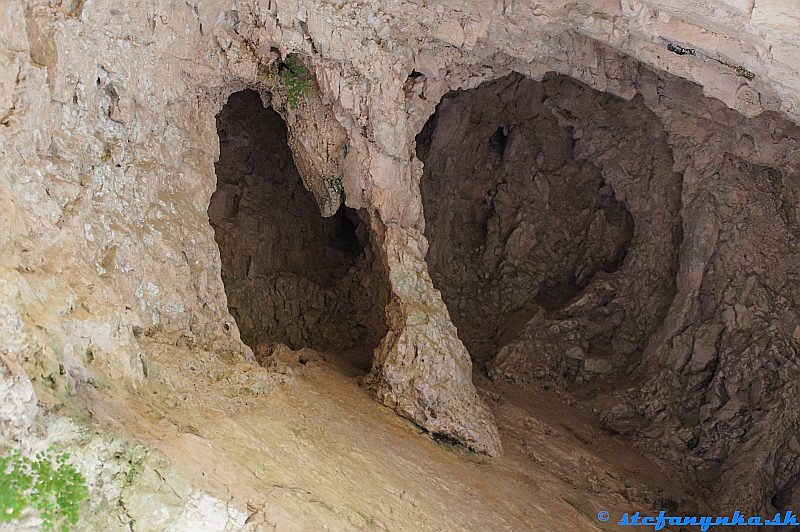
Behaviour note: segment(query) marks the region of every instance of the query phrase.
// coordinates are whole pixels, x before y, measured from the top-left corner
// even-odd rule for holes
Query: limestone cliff
[[[345,343],[367,338],[375,347],[365,384],[377,399],[425,429],[494,456],[503,451],[493,416],[472,386],[473,361],[524,386],[543,375],[569,383],[608,382],[616,399],[603,415],[610,430],[628,434],[717,493],[719,508],[781,509],[798,500],[800,406],[797,389],[800,312],[796,271],[800,158],[800,18],[790,0],[528,2],[229,0],[113,2],[106,0],[0,0],[0,345],[4,443],[19,446],[37,414],[32,389],[45,408],[63,405],[93,382],[132,394],[148,380],[143,338],[162,334],[188,338],[194,346],[237,360],[254,360],[229,309],[223,260],[235,253],[217,244],[211,222],[221,222],[209,208],[218,184],[236,188],[238,181],[214,173],[220,152],[217,117],[231,94],[251,88],[283,123],[292,165],[322,216],[351,208],[362,233],[357,251],[320,254],[320,264],[358,279],[321,294],[322,276],[304,292],[334,299],[344,321],[363,328]],[[281,83],[279,63],[294,53],[310,71],[313,87],[294,110]],[[279,329],[305,346],[337,336],[341,323],[314,319],[322,329]],[[309,234],[329,234],[309,220]],[[253,314],[275,306],[263,298]],[[287,296],[278,286],[264,298]]]

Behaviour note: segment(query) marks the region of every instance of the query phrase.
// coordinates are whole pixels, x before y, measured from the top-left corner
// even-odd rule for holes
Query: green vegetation
[[[308,69],[302,66],[298,57],[291,53],[280,66],[281,76],[282,81],[287,93],[287,101],[289,106],[292,110],[296,109],[299,103],[300,97],[309,93],[311,89],[311,82]]]
[[[15,521],[29,507],[43,519],[42,530],[52,530],[59,525],[62,531],[67,532],[70,526],[77,523],[80,504],[89,495],[84,477],[67,461],[69,457],[65,452],[54,456],[51,448],[44,452],[37,453],[33,459],[23,456],[17,450],[0,456],[0,523]]]

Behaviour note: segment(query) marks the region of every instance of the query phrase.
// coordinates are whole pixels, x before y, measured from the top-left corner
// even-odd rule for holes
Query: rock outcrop
[[[386,307],[364,325],[371,335],[385,326],[366,383],[380,400],[423,427],[491,455],[502,452],[497,428],[472,383],[472,361],[450,317],[445,301],[480,363],[501,351],[493,370],[524,382],[540,370],[581,381],[633,372],[641,385],[631,390],[622,376],[616,389],[625,397],[607,416],[608,427],[630,432],[672,462],[697,470],[700,483],[719,487],[719,507],[761,510],[791,506],[800,474],[797,394],[798,305],[795,273],[800,102],[800,21],[791,2],[756,0],[663,3],[638,0],[580,2],[378,2],[230,0],[150,1],[128,5],[106,0],[0,1],[0,353],[4,366],[23,369],[44,406],[61,405],[86,383],[103,382],[132,394],[146,377],[138,337],[162,333],[190,337],[196,345],[236,360],[253,358],[229,309],[222,262],[209,215],[220,149],[216,118],[229,96],[244,89],[256,90],[285,123],[295,167],[322,215],[330,217],[345,207],[357,211],[369,255],[360,268],[374,278]],[[428,186],[414,143],[445,94],[493,80],[477,91],[495,91],[463,128],[479,126],[486,151],[477,181],[485,180],[499,209],[489,225],[490,290],[485,317],[476,311],[447,258],[459,257],[468,273],[478,255],[443,253],[441,224],[456,223],[458,212],[424,212],[450,205],[446,187],[421,198]],[[294,110],[288,103],[276,63],[295,53],[312,74],[313,87]],[[510,179],[531,154],[515,151],[515,132],[541,151],[539,189],[499,187],[498,168]],[[529,254],[534,242],[558,242],[524,206],[538,200],[540,213],[571,217],[550,225],[573,240],[576,233],[587,235],[581,244]],[[5,441],[18,440],[26,422],[11,420],[1,429]],[[2,387],[14,401],[29,401],[23,380]],[[504,109],[495,100],[506,87],[519,92]],[[538,302],[519,292],[534,281],[541,288]],[[565,336],[582,351],[559,352]],[[319,342],[336,334],[303,329]],[[531,97],[530,117],[513,111]],[[491,336],[472,334],[483,319]],[[455,183],[473,201],[471,184]],[[343,292],[370,288],[360,281]]]

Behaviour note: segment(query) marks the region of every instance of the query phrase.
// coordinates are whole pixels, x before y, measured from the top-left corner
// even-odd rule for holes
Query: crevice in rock
[[[218,181],[208,211],[222,259],[222,275],[230,311],[236,320],[244,342],[257,352],[270,350],[273,344],[284,344],[293,349],[308,347],[321,352],[342,353],[361,371],[369,369],[372,351],[386,332],[383,309],[388,297],[386,280],[375,265],[368,226],[361,213],[342,205],[333,216],[323,218],[312,194],[305,188],[288,144],[286,124],[276,111],[264,107],[258,93],[247,90],[233,94],[216,119],[220,143],[220,155],[215,167]]]

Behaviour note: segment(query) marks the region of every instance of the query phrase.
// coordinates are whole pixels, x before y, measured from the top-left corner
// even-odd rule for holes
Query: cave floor
[[[372,399],[357,383],[355,368],[330,356],[323,358],[307,351],[300,352],[305,362],[268,369],[246,363],[225,361],[211,353],[171,341],[146,339],[143,344],[149,381],[130,399],[93,396],[88,407],[94,421],[162,452],[191,484],[251,514],[248,521],[254,530],[596,530],[617,528],[613,520],[624,512],[653,512],[673,501],[694,500],[689,491],[657,471],[650,461],[620,438],[605,433],[580,406],[543,391],[525,391],[475,375],[479,392],[496,416],[506,454],[492,459],[435,439]],[[609,511],[613,521],[603,524],[596,519],[599,510]]]

